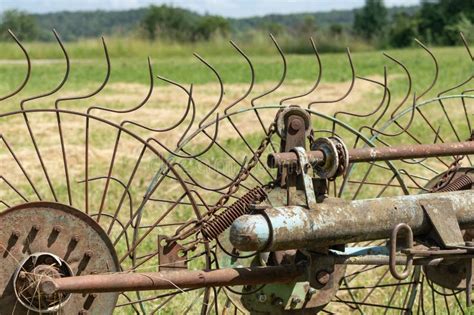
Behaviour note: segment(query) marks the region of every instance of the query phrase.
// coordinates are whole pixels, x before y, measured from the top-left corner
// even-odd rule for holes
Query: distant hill
[[[80,38],[97,37],[101,35],[109,35],[114,34],[121,35],[133,33],[139,28],[140,23],[147,11],[147,8],[121,11],[85,11],[71,12],[67,11],[44,14],[33,14],[37,21],[42,31],[40,38],[44,40],[53,40],[49,29],[57,28],[60,32],[63,39],[68,40],[74,40]],[[255,28],[260,28],[272,23],[279,23],[286,26],[294,26],[301,22],[308,16],[313,16],[316,22],[317,26],[323,28],[335,24],[348,27],[352,25],[355,13],[355,10],[336,10],[328,12],[324,12],[293,14],[286,14],[270,15],[259,17],[242,18],[238,19],[234,18],[229,18],[231,29],[235,32],[240,32]],[[408,7],[393,7],[388,9],[390,15],[403,11],[412,14],[418,9],[418,5]],[[190,10],[188,13],[192,15],[198,15]]]

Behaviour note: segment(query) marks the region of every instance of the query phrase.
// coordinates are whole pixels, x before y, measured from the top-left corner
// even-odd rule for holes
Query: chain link
[[[240,184],[248,178],[252,170],[259,162],[262,155],[267,148],[271,141],[271,137],[276,133],[278,114],[275,119],[270,125],[265,137],[262,141],[250,160],[247,164],[241,171],[234,182],[229,186],[227,192],[221,196],[214,206],[210,207],[209,211],[203,219],[199,220],[194,220],[184,224],[177,229],[174,236],[167,239],[168,244],[179,240],[183,240],[191,235],[195,234],[200,230],[204,223],[208,222],[216,212],[223,208],[224,205],[228,202],[229,198],[239,190]],[[197,243],[201,242],[203,240],[197,239],[186,246],[185,251],[193,249]],[[266,185],[263,187],[267,187],[270,185]]]

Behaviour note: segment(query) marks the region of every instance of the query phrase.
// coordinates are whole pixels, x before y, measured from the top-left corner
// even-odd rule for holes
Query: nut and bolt
[[[258,293],[260,294],[257,294],[257,300],[261,303],[265,303],[267,301],[267,297],[266,294],[262,293]]]
[[[301,129],[302,127],[302,123],[301,119],[293,119],[290,124],[290,128],[296,131]]]
[[[330,278],[330,273],[324,270],[320,270],[316,275],[316,281],[321,285],[325,285],[329,282]]]

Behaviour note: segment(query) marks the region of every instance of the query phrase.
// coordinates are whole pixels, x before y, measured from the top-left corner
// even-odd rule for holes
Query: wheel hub
[[[75,294],[38,295],[38,283],[46,277],[55,278],[98,273],[105,273],[116,272],[120,270],[115,251],[107,235],[95,221],[85,214],[71,207],[59,204],[46,202],[37,202],[20,205],[9,209],[0,214],[0,244],[1,248],[0,279],[0,309],[7,314],[44,313],[60,312],[67,314],[86,312],[101,314],[111,314],[118,297],[118,293],[107,293],[83,295]]]

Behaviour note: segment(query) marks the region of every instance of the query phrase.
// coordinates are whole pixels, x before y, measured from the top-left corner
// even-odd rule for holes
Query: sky
[[[166,4],[189,9],[201,13],[215,14],[230,17],[245,17],[266,15],[274,13],[277,14],[309,12],[317,12],[344,9],[350,9],[363,6],[365,0],[255,0],[144,0],[0,0],[0,12],[10,9],[17,9],[27,11],[33,13],[42,13],[69,10],[70,11],[103,9],[101,10],[120,10],[144,7],[153,4]],[[414,5],[418,4],[421,0],[385,0],[386,6],[401,6]]]

